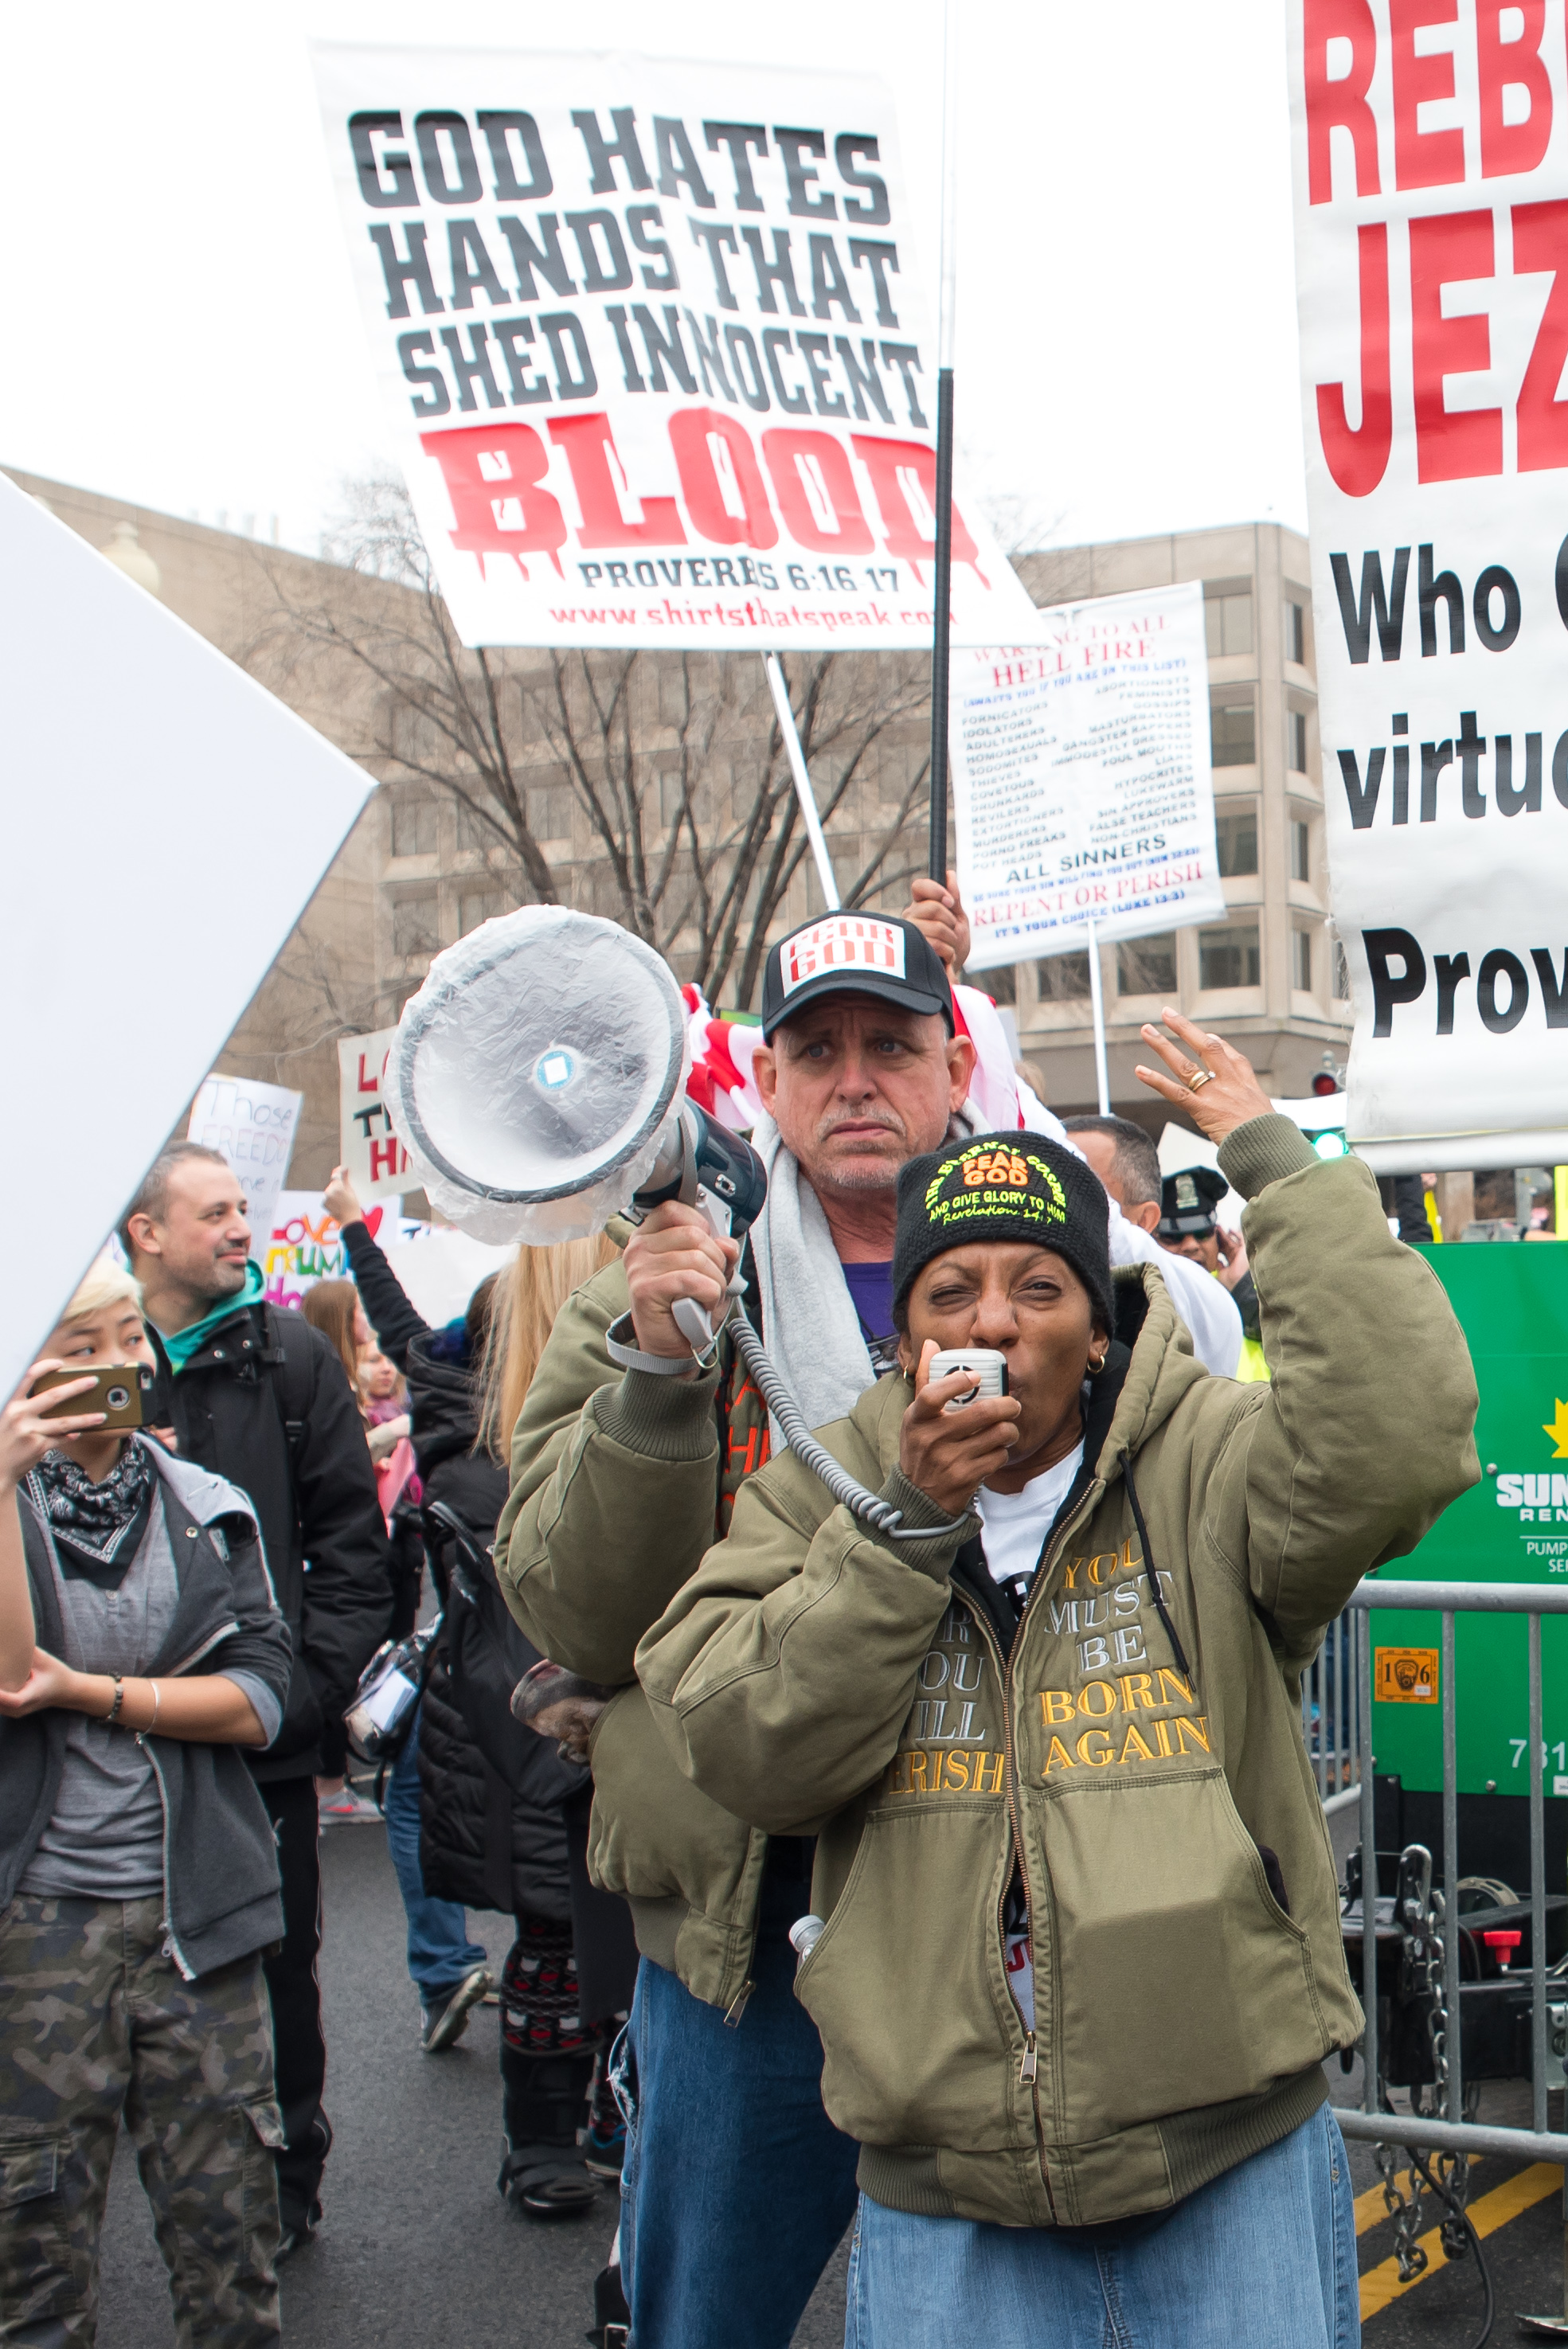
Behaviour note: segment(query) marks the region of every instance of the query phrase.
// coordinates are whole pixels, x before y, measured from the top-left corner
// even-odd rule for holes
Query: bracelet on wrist
[[[108,1713],[103,1717],[109,1724],[116,1723],[120,1716],[124,1697],[124,1680],[119,1674],[112,1674],[113,1691],[111,1705]]]

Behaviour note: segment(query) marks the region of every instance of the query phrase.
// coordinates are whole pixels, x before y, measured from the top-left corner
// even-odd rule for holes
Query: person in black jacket
[[[276,1838],[283,1887],[285,1937],[265,1960],[285,2142],[276,2155],[284,2254],[312,2238],[321,2215],[319,2189],[332,2133],[321,2103],[327,2064],[317,1967],[320,1940],[320,1885],[316,1776],[323,1724],[341,1714],[388,1625],[391,1600],[386,1530],[358,1405],[337,1352],[298,1315],[264,1303],[241,1185],[218,1154],[189,1143],[171,1145],[154,1164],[128,1210],[120,1231],[160,1350],[161,1378],[148,1414],[154,1425],[172,1424],[182,1458],[223,1475],[250,1497],[294,1652],[287,1704],[276,1740],[251,1764]]]
[[[421,1805],[420,1863],[425,1893],[443,1900],[513,1914],[518,1932],[503,1973],[501,2055],[506,2151],[498,2185],[513,2204],[534,2217],[561,2217],[591,2209],[596,2199],[576,2126],[594,2072],[598,2036],[583,2015],[573,1942],[564,1805],[586,1785],[586,1775],[512,1719],[509,1702],[514,1684],[538,1659],[502,1601],[489,1549],[509,1483],[507,1467],[480,1440],[477,1390],[496,1277],[476,1288],[463,1318],[432,1330],[411,1303],[368,1228],[346,1170],[337,1168],[323,1200],[339,1224],[349,1267],[382,1350],[406,1375],[430,1553],[446,1618],[431,1661],[415,1731]],[[462,1520],[461,1537],[441,1522],[438,1506]]]

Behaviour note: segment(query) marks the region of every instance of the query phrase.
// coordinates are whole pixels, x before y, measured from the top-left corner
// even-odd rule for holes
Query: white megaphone
[[[762,1163],[749,1144],[707,1117],[684,1093],[690,1061],[687,1012],[672,972],[651,947],[614,923],[564,907],[534,905],[489,921],[436,957],[423,985],[404,1008],[382,1081],[391,1123],[433,1204],[454,1223],[485,1240],[542,1246],[595,1235],[618,1213],[636,1219],[667,1199],[701,1207],[719,1232],[742,1234],[762,1209],[767,1186]],[[901,1529],[898,1512],[849,1478],[811,1436],[743,1313],[732,1310],[727,1326],[791,1447],[848,1507],[892,1538],[928,1539],[934,1528]],[[695,1300],[678,1300],[671,1310],[698,1360],[711,1360],[715,1332]],[[638,1368],[679,1370],[613,1340],[612,1358]],[[738,1271],[729,1288],[737,1300],[746,1285]]]

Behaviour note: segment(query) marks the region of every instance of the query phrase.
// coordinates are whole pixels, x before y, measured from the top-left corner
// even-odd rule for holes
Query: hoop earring
[[[1091,1356],[1088,1362],[1089,1375],[1097,1377],[1104,1370],[1109,1349],[1097,1358]]]

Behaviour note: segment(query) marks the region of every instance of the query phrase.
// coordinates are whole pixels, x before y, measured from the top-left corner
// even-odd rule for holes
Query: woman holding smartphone
[[[109,1428],[93,1371],[152,1363],[135,1280],[107,1259],[94,1266],[0,1421],[0,2312],[26,2335],[88,2344],[97,2333],[99,2240],[115,2138],[122,2118],[132,2137],[171,2282],[179,2340],[243,2349],[278,2340],[275,2145],[281,2141],[261,1951],[283,1934],[275,1847],[261,1799],[237,1747],[265,1748],[281,1723],[290,1654],[249,1501],[223,1479],[173,1458],[142,1433]],[[78,1375],[38,1392],[39,1378],[58,1371]]]

